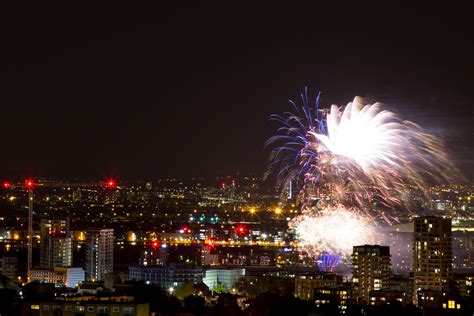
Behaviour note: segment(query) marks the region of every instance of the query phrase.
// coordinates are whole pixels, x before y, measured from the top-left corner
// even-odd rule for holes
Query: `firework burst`
[[[294,102],[289,101],[295,111],[271,117],[282,124],[275,136],[269,139],[266,145],[277,144],[271,154],[269,171],[277,170],[280,187],[285,188],[290,180],[296,182],[302,190],[303,195],[312,199],[316,196],[323,207],[343,205],[366,210],[371,209],[374,201],[389,207],[401,203],[401,199],[408,188],[416,188],[423,192],[427,192],[428,183],[435,181],[446,180],[446,175],[453,175],[457,172],[450,162],[440,139],[426,133],[417,124],[402,120],[394,113],[383,109],[381,103],[365,104],[364,99],[357,97],[345,107],[331,106],[329,111],[319,110],[319,93],[313,108],[309,106],[307,92],[301,96],[302,106],[298,107]]]
[[[319,108],[319,93],[313,106],[310,106],[307,90],[301,96],[301,106],[290,100],[293,111],[270,117],[281,124],[276,134],[268,140],[267,144],[274,147],[270,157],[269,172],[276,171],[278,183],[283,193],[291,182],[298,188],[302,202],[303,214],[290,221],[290,228],[295,231],[300,247],[314,258],[325,252],[332,256],[345,258],[351,251],[354,244],[375,243],[375,226],[377,219],[381,218],[388,222],[397,220],[388,210],[394,206],[403,204],[408,191],[414,189],[424,193],[428,192],[428,185],[433,182],[446,180],[450,177],[458,174],[448,157],[440,139],[423,131],[421,127],[412,122],[400,119],[395,113],[384,109],[381,103],[367,104],[362,98],[358,97],[344,107],[332,105],[329,110]]]
[[[348,210],[341,207],[337,209],[326,209],[315,212],[307,210],[301,215],[294,218],[289,224],[290,228],[294,230],[297,236],[299,247],[311,256],[315,258],[324,253],[328,253],[345,258],[352,250],[352,246],[356,244],[370,244],[376,242],[375,228],[371,221],[357,213]]]

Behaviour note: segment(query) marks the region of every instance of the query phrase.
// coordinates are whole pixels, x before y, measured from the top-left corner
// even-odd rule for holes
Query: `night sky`
[[[109,174],[124,179],[153,179],[166,176],[205,176],[241,173],[263,175],[268,153],[264,149],[264,141],[272,135],[276,127],[268,118],[271,113],[280,113],[288,109],[287,99],[296,99],[307,85],[313,92],[322,91],[322,105],[344,105],[356,95],[366,96],[386,103],[405,118],[415,121],[448,142],[455,163],[472,179],[474,166],[473,158],[474,42],[472,11],[465,7],[439,6],[409,7],[395,2],[392,7],[352,2],[355,7],[329,7],[306,1],[299,7],[280,6],[274,1],[271,7],[254,7],[235,0],[233,7],[226,1],[188,5],[180,1],[155,1],[156,5],[141,5],[138,1],[85,4],[77,1],[18,3],[2,8],[1,87],[0,121],[2,126],[0,176],[11,177],[25,176],[99,178]]]

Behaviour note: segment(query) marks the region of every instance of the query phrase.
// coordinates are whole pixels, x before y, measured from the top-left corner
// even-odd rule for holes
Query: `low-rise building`
[[[153,266],[129,266],[129,280],[143,281],[147,284],[154,284],[159,285],[163,288],[177,287],[185,283],[196,284],[202,282],[204,274],[203,268],[193,267],[175,267]]]
[[[240,279],[245,276],[245,269],[210,269],[206,270],[204,275],[203,282],[211,289],[215,288],[217,284],[221,284],[229,290],[233,288],[236,282]]]
[[[33,269],[30,271],[31,275],[31,281],[37,281],[47,283],[54,283],[58,287],[68,287],[73,288],[77,287],[79,283],[85,281],[85,272],[83,268],[77,267],[57,267],[52,270],[50,269]]]
[[[349,286],[343,285],[344,286],[330,287],[326,287],[318,288],[314,290],[314,299],[315,303],[318,308],[323,305],[327,304],[331,304],[337,308],[339,314],[346,314],[347,312],[348,305],[351,300],[351,291]]]
[[[369,292],[369,305],[376,306],[382,305],[389,304],[392,302],[399,302],[403,304],[409,303],[408,302],[408,297],[406,293],[402,291],[390,290],[373,290]]]
[[[334,287],[342,285],[342,276],[338,275],[334,273],[315,273],[313,274],[302,275],[295,278],[295,296],[303,300],[313,300],[314,296],[315,290],[319,288],[330,287]]]
[[[22,304],[21,315],[30,316],[30,315],[51,316],[55,316],[59,315],[66,316],[82,315],[87,316],[99,315],[122,316],[148,316],[150,315],[148,303],[138,304],[140,303],[126,302],[121,302],[117,301],[113,302],[107,301],[59,301],[55,300],[50,302],[25,302]]]

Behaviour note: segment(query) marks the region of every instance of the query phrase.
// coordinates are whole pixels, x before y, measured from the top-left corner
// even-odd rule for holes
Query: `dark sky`
[[[187,5],[181,1],[155,1],[155,6],[137,1],[84,4],[79,1],[38,2],[14,2],[15,7],[2,7],[1,84],[2,88],[0,114],[2,125],[0,176],[22,176],[29,173],[39,176],[95,178],[110,174],[125,179],[150,179],[171,175],[183,176],[240,173],[263,173],[267,157],[262,145],[275,129],[267,116],[287,110],[287,99],[296,98],[306,85],[313,91],[322,90],[322,105],[347,104],[355,95],[368,96],[387,103],[405,117],[411,119],[444,138],[453,152],[453,160],[472,178],[473,157],[474,41],[472,12],[467,7],[435,6],[409,7],[395,2],[393,6],[376,6],[355,2],[353,7],[320,6],[315,2],[300,2],[301,7],[278,5],[255,7],[239,1]]]

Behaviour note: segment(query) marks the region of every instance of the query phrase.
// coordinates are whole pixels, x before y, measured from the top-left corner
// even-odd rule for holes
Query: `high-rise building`
[[[452,265],[452,244],[451,221],[449,218],[445,218],[433,216],[424,216],[415,218],[414,233],[413,286],[414,286],[413,299],[414,303],[418,305],[418,292],[423,291],[437,291],[442,293],[448,289],[448,282],[453,278]]]
[[[113,272],[113,256],[114,234],[114,229],[97,229],[95,230],[91,230],[87,232],[86,264],[85,263],[86,273],[86,280],[103,280],[105,274]]]
[[[40,251],[40,267],[47,269],[53,269],[57,267],[67,267],[72,265],[72,237],[69,230],[69,219],[42,219],[40,225],[41,244]]]
[[[363,303],[368,304],[370,291],[386,289],[389,287],[390,279],[392,273],[391,269],[390,250],[389,246],[371,245],[353,246],[352,262],[353,260],[353,283],[354,291],[353,298],[359,303]]]

